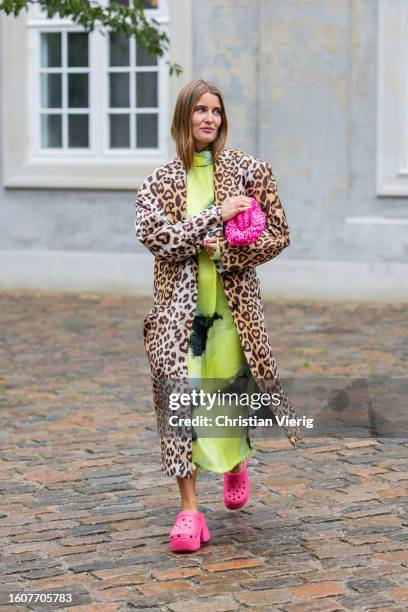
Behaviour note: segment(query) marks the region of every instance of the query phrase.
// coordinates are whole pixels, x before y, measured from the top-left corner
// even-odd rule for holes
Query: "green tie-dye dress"
[[[213,260],[220,256],[219,248],[211,259],[204,246],[198,256],[198,297],[188,354],[188,373],[192,388],[201,389],[207,392],[216,393],[222,383],[226,389],[225,380],[234,381],[237,377],[246,377],[248,384],[244,389],[249,394],[252,383],[250,373],[225,293],[222,280]],[[222,473],[230,470],[251,453],[251,448],[247,435],[247,430],[229,429],[229,437],[205,437],[205,432],[209,435],[209,429],[195,427],[196,437],[193,441],[193,462],[198,471],[205,469],[218,473]],[[207,149],[194,154],[194,165],[187,173],[187,217],[194,216],[214,202],[214,188],[213,165],[211,151]],[[210,411],[205,404],[194,408],[192,416],[205,415],[214,419],[217,414],[232,416],[246,416],[245,411],[239,403],[221,406],[216,403]],[[218,431],[217,436],[228,432],[226,428],[217,428],[213,425],[212,432]]]

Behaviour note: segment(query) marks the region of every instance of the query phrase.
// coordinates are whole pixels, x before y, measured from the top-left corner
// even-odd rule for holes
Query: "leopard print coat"
[[[172,381],[171,392],[182,392],[188,389],[187,355],[197,298],[198,253],[208,230],[212,228],[220,237],[221,257],[214,262],[222,276],[226,295],[248,364],[261,392],[272,394],[279,391],[281,399],[279,406],[269,405],[273,416],[297,417],[282,386],[266,328],[259,281],[255,268],[277,256],[289,243],[289,229],[270,164],[237,150],[225,148],[214,163],[214,204],[192,218],[186,218],[186,172],[180,158],[176,157],[158,168],[147,177],[137,192],[135,229],[137,238],[154,256],[153,305],[143,322],[144,343],[151,370],[153,397],[161,446],[162,469],[169,476],[191,477],[193,473],[191,428],[186,427],[176,436],[168,421],[171,412],[167,398],[169,393],[168,381]],[[240,194],[256,197],[266,215],[267,223],[264,231],[254,244],[236,247],[230,246],[222,234],[223,228],[221,205],[226,198]],[[283,428],[291,444],[296,448],[303,440],[302,432],[297,425],[286,424]]]

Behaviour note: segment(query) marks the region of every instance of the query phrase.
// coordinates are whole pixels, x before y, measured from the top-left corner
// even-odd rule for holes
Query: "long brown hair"
[[[191,81],[184,86],[179,93],[174,110],[171,129],[171,134],[176,144],[177,155],[180,157],[187,171],[193,166],[194,160],[194,142],[192,134],[192,117],[196,103],[202,95],[208,92],[218,96],[220,103],[222,119],[216,138],[209,146],[212,154],[213,160],[216,160],[219,155],[224,148],[227,136],[228,125],[223,97],[218,87],[213,83],[199,79]]]

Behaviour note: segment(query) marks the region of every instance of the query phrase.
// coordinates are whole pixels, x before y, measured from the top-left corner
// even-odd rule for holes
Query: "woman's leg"
[[[177,480],[181,499],[180,503],[182,511],[189,511],[198,512],[198,504],[196,496],[196,487],[197,469],[195,469],[191,478],[185,478],[177,477]]]
[[[235,466],[235,467],[230,470],[230,472],[235,473],[233,472],[238,472],[242,469],[243,465],[243,461],[240,462],[240,463]]]

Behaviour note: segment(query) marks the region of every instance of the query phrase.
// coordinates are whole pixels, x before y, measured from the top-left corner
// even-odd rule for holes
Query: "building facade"
[[[169,54],[159,59],[150,58],[136,42],[96,31],[88,35],[65,19],[48,20],[35,8],[18,18],[1,16],[1,84],[0,287],[117,291],[151,294],[152,258],[134,236],[134,201],[138,185],[144,177],[175,154],[169,131],[174,103],[181,85],[195,77],[214,81],[224,92],[230,126],[229,145],[271,162],[291,231],[291,245],[276,259],[259,268],[264,297],[373,299],[404,302],[408,295],[408,0],[206,0],[158,0],[146,3],[146,9],[171,36]],[[169,75],[167,60],[182,64],[182,76]]]

